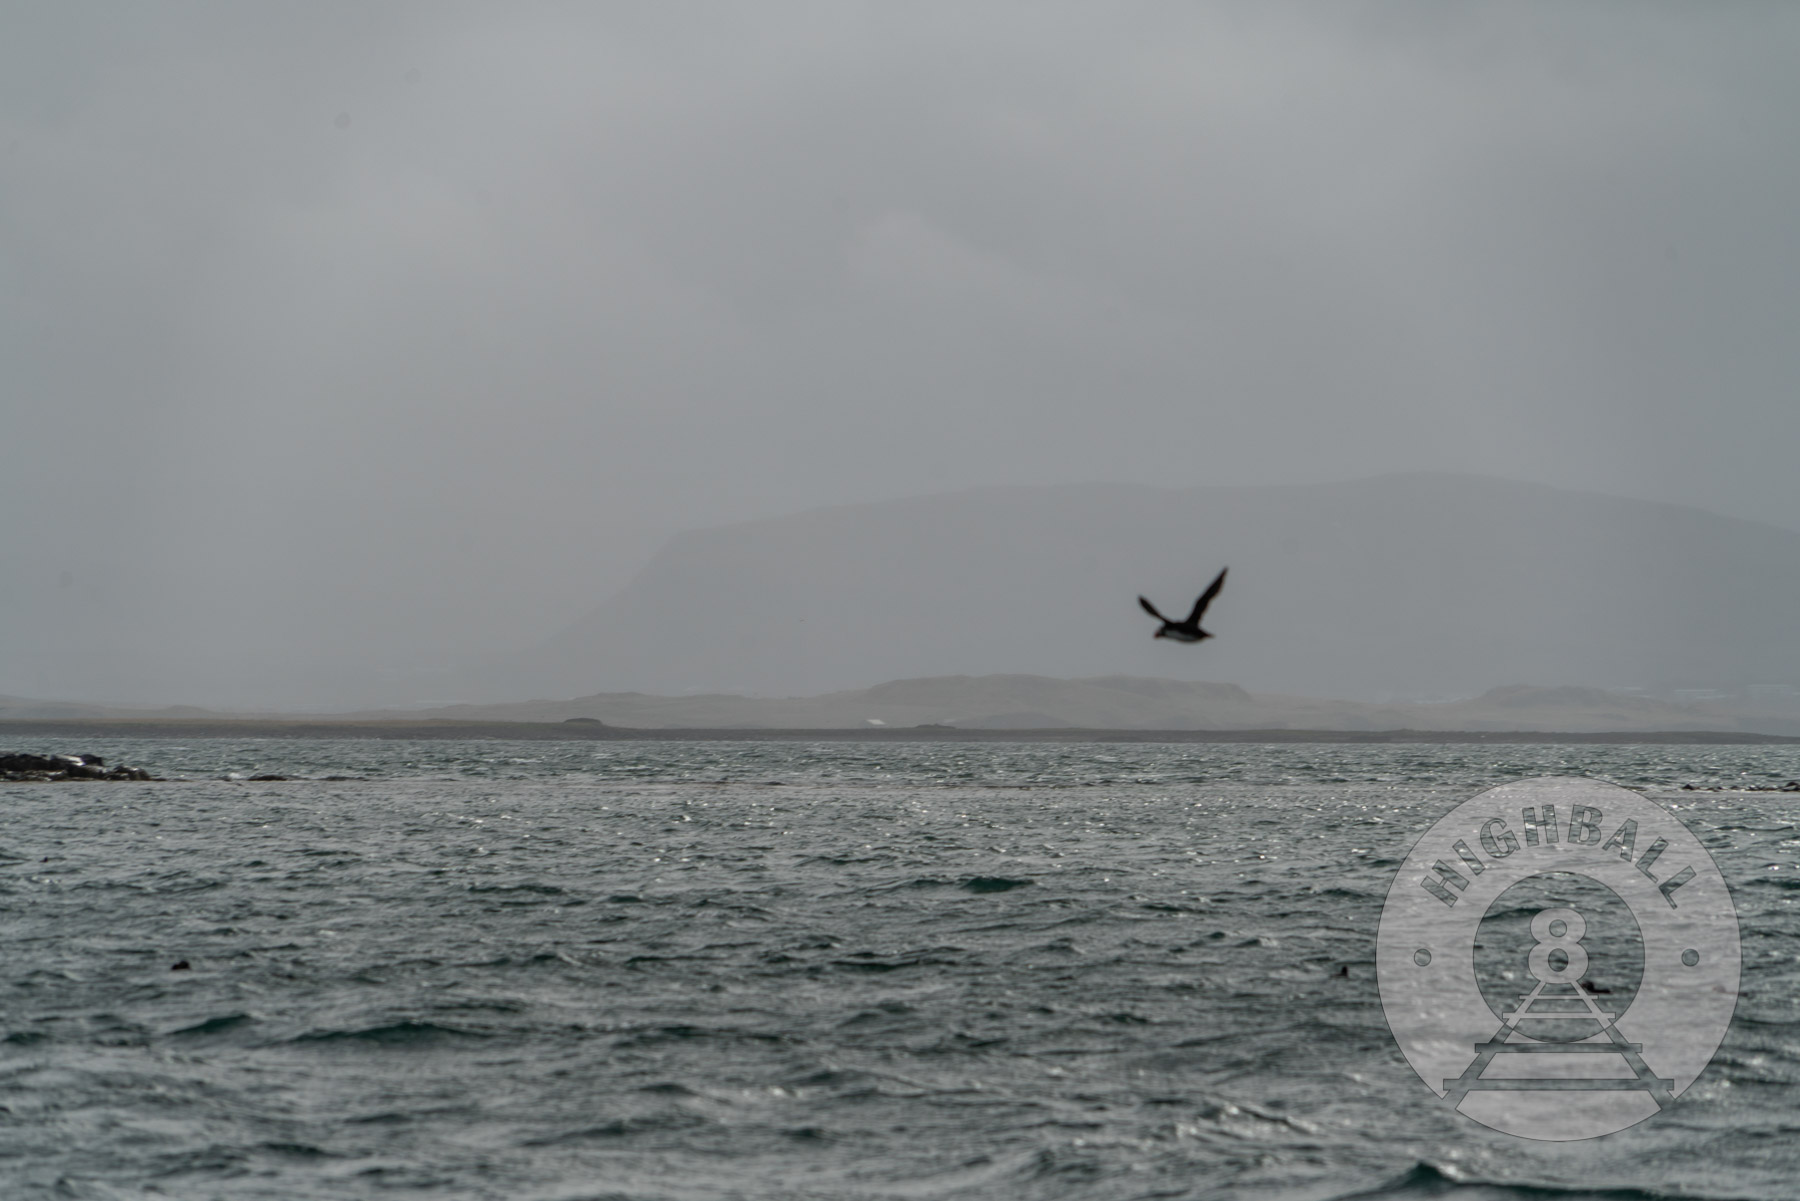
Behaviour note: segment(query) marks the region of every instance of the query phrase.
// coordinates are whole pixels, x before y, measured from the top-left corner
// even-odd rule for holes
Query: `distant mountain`
[[[1740,702],[1717,701],[1680,704],[1580,687],[1506,686],[1471,699],[1431,705],[1324,700],[1249,692],[1234,684],[1116,676],[1069,680],[1027,675],[901,679],[868,688],[800,698],[760,698],[724,695],[670,697],[631,693],[602,694],[568,700],[489,705],[462,705],[406,712],[384,711],[338,717],[426,720],[563,722],[586,719],[626,728],[778,729],[945,726],[973,729],[1067,728],[1161,730],[1246,730],[1250,729],[1536,731],[1564,732],[1705,731],[1800,735],[1800,709],[1758,711]]]
[[[901,677],[1010,674],[1235,679],[1258,691],[1367,698],[1468,696],[1522,678],[1548,685],[1634,686],[1800,684],[1800,533],[1687,508],[1482,478],[1408,474],[1333,485],[1167,489],[1114,485],[1000,488],[814,511],[677,536],[627,588],[520,664],[514,675],[542,696],[613,691],[813,695]],[[1134,600],[1140,591],[1170,611],[1182,610],[1221,565],[1232,573],[1206,624],[1217,638],[1193,648],[1159,642]]]
[[[0,729],[8,722],[121,721],[175,723],[184,729],[262,719],[304,726],[350,722],[563,723],[597,721],[619,729],[842,729],[946,726],[972,730],[1028,729],[1442,731],[1535,731],[1569,733],[1700,731],[1800,736],[1800,702],[1789,696],[1764,705],[1747,698],[1678,703],[1584,687],[1505,686],[1463,701],[1413,704],[1329,700],[1250,692],[1234,684],[1120,676],[1064,680],[1026,674],[908,679],[810,697],[763,698],[728,695],[657,696],[640,693],[606,693],[572,699],[326,714],[225,713],[178,707],[148,710],[0,697]]]

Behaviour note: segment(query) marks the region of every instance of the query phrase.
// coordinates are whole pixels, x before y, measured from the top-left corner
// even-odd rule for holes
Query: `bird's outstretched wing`
[[[1138,599],[1140,604],[1145,611],[1157,619],[1166,623],[1168,621],[1152,604],[1149,600],[1140,595]]]
[[[1209,605],[1222,589],[1228,569],[1224,568],[1201,595],[1196,602],[1186,624],[1197,625]]]

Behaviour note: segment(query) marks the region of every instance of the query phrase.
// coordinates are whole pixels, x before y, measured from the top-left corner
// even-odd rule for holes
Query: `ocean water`
[[[186,779],[153,784],[0,784],[0,1198],[1008,1199],[1091,1198],[1771,1198],[1800,1196],[1800,795],[1739,790],[1800,777],[1800,747],[913,744],[47,740],[17,749],[89,751]],[[1743,995],[1714,1064],[1668,1112],[1602,1140],[1556,1145],[1499,1135],[1450,1112],[1411,1072],[1384,1023],[1372,964],[1380,908],[1397,865],[1430,822],[1483,787],[1550,774],[1602,776],[1672,807],[1710,849],[1732,887],[1744,941]]]

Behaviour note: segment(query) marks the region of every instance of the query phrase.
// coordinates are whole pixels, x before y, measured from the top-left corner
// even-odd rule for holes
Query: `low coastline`
[[[255,719],[31,719],[0,721],[0,745],[30,737],[371,739],[376,740],[467,739],[534,741],[825,741],[995,743],[1001,742],[1112,743],[1330,743],[1707,745],[1800,745],[1800,736],[1712,730],[1668,730],[1580,732],[1499,730],[1187,729],[1056,728],[993,729],[940,726],[824,728],[717,728],[623,727],[590,722],[527,722],[438,720],[350,721]]]

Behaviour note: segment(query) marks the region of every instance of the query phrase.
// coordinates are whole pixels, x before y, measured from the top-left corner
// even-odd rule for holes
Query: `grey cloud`
[[[1592,5],[306,5],[11,6],[0,43],[0,505],[0,691],[153,699],[351,704],[417,689],[449,664],[532,644],[596,606],[677,530],[808,507],[988,484],[1105,480],[1163,485],[1324,480],[1415,468],[1477,472],[1694,504],[1790,526],[1800,520],[1795,348],[1800,16],[1785,7]],[[62,571],[106,588],[69,605]]]

